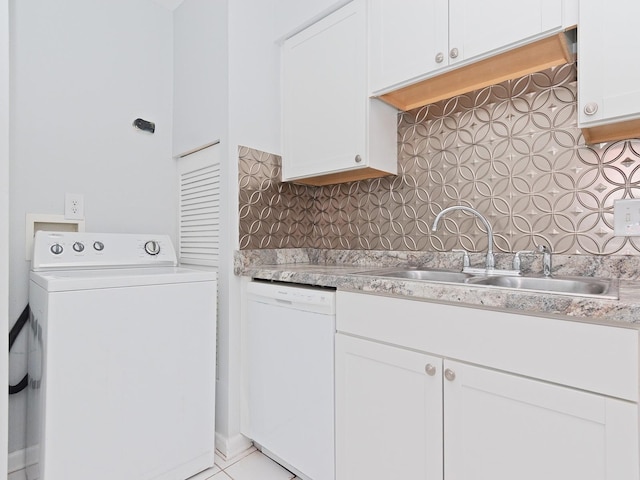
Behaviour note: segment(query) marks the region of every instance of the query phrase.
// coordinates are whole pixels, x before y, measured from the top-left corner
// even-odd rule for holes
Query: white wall
[[[285,38],[325,16],[351,0],[273,0],[275,12],[274,25],[274,29],[278,38]]]
[[[227,118],[227,39],[226,0],[185,0],[173,13],[174,30],[174,81],[173,128],[173,152],[174,156],[197,149],[221,139],[226,134]]]
[[[170,233],[175,240],[177,182],[175,176],[175,162],[171,156],[172,111],[172,12],[150,0],[11,0],[12,84],[10,191],[10,324],[15,321],[28,299],[28,264],[25,260],[25,213],[63,214],[64,192],[84,193],[87,231]],[[19,394],[10,399],[9,452],[24,448],[24,396]],[[24,373],[24,344],[18,345],[11,357],[11,382],[16,383]],[[137,116],[156,122],[156,132],[152,135],[133,129],[132,122]]]
[[[279,150],[279,74],[278,49],[273,32],[274,10],[272,1],[258,0],[234,0],[228,2],[228,116],[227,161],[222,166],[222,174],[226,181],[222,186],[221,209],[226,215],[224,220],[226,236],[221,239],[221,263],[219,271],[220,304],[218,324],[219,340],[218,369],[219,373],[217,402],[216,429],[217,448],[225,455],[232,457],[248,445],[240,433],[240,319],[239,278],[233,275],[233,252],[238,249],[238,145],[244,145],[270,152]]]
[[[174,12],[174,62],[175,66],[174,137],[174,153],[178,154],[198,147],[212,140],[220,139],[222,156],[221,167],[223,178],[228,178],[230,168],[237,163],[237,155],[230,146],[228,137],[229,119],[228,0],[185,0]],[[229,190],[227,181],[222,183],[221,190],[222,233],[220,250],[221,266],[219,270],[218,358],[216,394],[216,448],[225,454],[245,448],[248,443],[230,426],[229,411],[232,407],[229,386],[233,379],[229,379],[229,328],[232,323],[229,319],[229,267],[235,245],[231,239],[229,223],[232,216],[229,211],[230,205],[237,210],[237,202],[231,198],[234,192]],[[204,81],[200,78],[194,78],[194,73],[206,77]]]
[[[221,257],[223,261],[220,267],[219,370],[217,405],[217,447],[225,454],[232,456],[245,446],[240,430],[240,280],[233,275],[233,252],[239,248],[238,203],[238,146],[242,145],[275,154],[281,153],[280,115],[280,42],[286,35],[345,2],[332,0],[228,0],[228,92],[229,100],[227,160],[222,167],[223,176],[228,181],[223,185],[222,210],[225,214],[226,236],[221,243]]]
[[[8,360],[7,349],[8,327],[8,258],[9,224],[8,220],[9,180],[9,42],[9,29],[8,0],[0,0],[0,387],[8,386]],[[8,399],[6,393],[1,393],[0,398],[0,480],[6,480],[8,441]]]

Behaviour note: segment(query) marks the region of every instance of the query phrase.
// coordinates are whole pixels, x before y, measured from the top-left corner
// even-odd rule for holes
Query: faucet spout
[[[474,215],[479,218],[486,230],[488,243],[486,259],[486,270],[493,270],[495,267],[495,259],[493,251],[493,231],[491,226],[487,219],[479,212],[473,208],[459,205],[446,208],[439,212],[435,218],[432,227],[433,232],[437,231],[438,224],[441,218],[452,211],[460,210]]]

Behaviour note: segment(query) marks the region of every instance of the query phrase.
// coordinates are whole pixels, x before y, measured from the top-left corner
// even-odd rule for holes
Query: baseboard
[[[24,469],[26,466],[26,449],[23,449],[12,452],[8,454],[8,474]]]
[[[251,440],[241,434],[234,435],[233,437],[226,437],[216,432],[215,435],[215,447],[219,454],[227,461],[241,454],[251,447],[253,444]]]
[[[253,445],[252,441],[240,434],[238,434],[230,438],[225,437],[217,432],[215,434],[215,445],[216,449],[225,460],[229,460],[243,453]],[[8,472],[9,474],[26,468],[26,448],[12,452],[8,454]]]

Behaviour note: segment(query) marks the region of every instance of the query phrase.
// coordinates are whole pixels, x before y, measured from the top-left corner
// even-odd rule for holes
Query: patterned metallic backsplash
[[[454,205],[472,206],[485,215],[493,227],[497,251],[533,250],[539,244],[549,245],[556,254],[640,254],[640,239],[613,237],[613,200],[640,196],[640,139],[585,147],[576,116],[576,65],[568,64],[400,114],[398,131],[399,175],[324,187],[303,186],[280,182],[280,157],[242,147],[239,152],[240,212],[240,249],[310,247],[315,248],[380,250],[441,251],[462,248],[472,251],[484,251],[488,245],[484,228],[472,217],[456,211],[444,218],[436,232],[430,231],[434,218],[442,209]]]

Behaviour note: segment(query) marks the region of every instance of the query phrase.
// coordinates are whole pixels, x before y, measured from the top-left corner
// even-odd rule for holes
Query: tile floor
[[[217,455],[215,458],[215,467],[190,478],[189,480],[300,480],[295,475],[270,459],[259,451],[253,447],[230,461],[226,461]],[[7,480],[27,480],[23,470],[12,473],[9,475]]]

